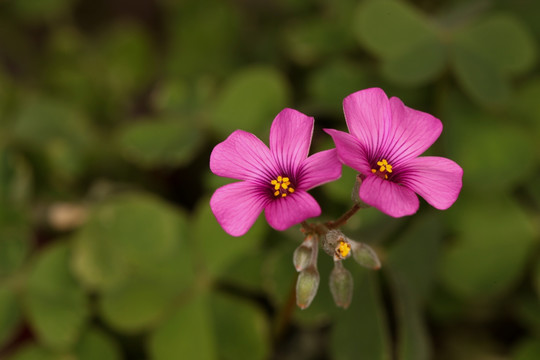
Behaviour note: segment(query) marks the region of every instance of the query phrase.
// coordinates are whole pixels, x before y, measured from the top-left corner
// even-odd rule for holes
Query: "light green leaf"
[[[73,352],[76,354],[77,360],[121,360],[122,356],[119,348],[112,338],[102,331],[95,328],[91,328],[83,333],[78,344],[75,347]]]
[[[20,305],[19,306],[17,295],[9,288],[4,285],[1,285],[0,290],[0,347],[1,347],[12,338],[15,332],[21,324],[22,319]]]
[[[437,30],[433,24],[422,14],[405,2],[390,0],[369,0],[361,3],[357,10],[354,30],[360,42],[369,50],[375,54],[385,59],[396,58],[402,56],[421,44],[433,44],[437,42]]]
[[[219,350],[216,346],[215,339],[212,329],[213,324],[211,316],[209,312],[209,300],[207,295],[200,295],[182,306],[159,326],[151,335],[149,339],[149,352],[152,359],[157,360],[165,360],[186,358],[191,359],[210,360],[217,359],[217,354],[219,354]]]
[[[509,289],[521,276],[528,261],[537,233],[524,211],[513,201],[500,193],[495,198],[491,194],[484,196],[465,196],[449,210],[448,214],[453,216],[451,223],[457,233],[456,239],[450,245],[443,258],[442,265],[442,281],[455,295],[465,299],[478,298],[490,298],[501,294]]]
[[[217,100],[212,118],[212,126],[223,136],[227,136],[235,130],[239,129],[258,134],[266,132],[276,115],[287,106],[290,100],[290,87],[284,76],[276,69],[269,67],[258,66],[245,69],[233,75],[225,85]]]
[[[332,358],[338,360],[359,359],[382,360],[391,360],[390,340],[383,307],[379,292],[379,283],[375,274],[370,274],[371,270],[366,270],[358,267],[353,272],[355,290],[350,308],[346,310],[340,310],[335,317],[335,323],[332,329],[330,343]]]
[[[452,52],[451,60],[456,76],[463,87],[473,99],[483,104],[494,106],[494,105],[501,106],[507,101],[510,95],[510,87],[507,80],[503,74],[489,58],[474,48],[470,48],[467,44],[463,44],[458,37],[453,47]]]
[[[172,254],[180,256],[175,263],[183,270],[183,275],[176,279],[179,289],[190,283],[192,274],[185,235],[185,219],[182,213],[159,200],[148,195],[133,193],[112,198],[98,206],[92,213],[87,223],[75,237],[73,263],[77,276],[86,286],[98,290],[114,288],[124,281],[132,274],[139,271],[162,276],[163,269],[169,269]]]
[[[497,69],[506,74],[517,74],[522,73],[530,69],[535,63],[537,56],[537,50],[536,41],[529,32],[518,19],[510,15],[504,14],[497,14],[477,22],[474,22],[470,27],[463,29],[458,38],[459,43],[473,49],[496,67]]]
[[[30,324],[36,334],[41,341],[52,348],[62,350],[67,349],[74,345],[89,315],[88,300],[84,292],[71,273],[69,267],[69,249],[67,243],[58,243],[41,252],[29,275],[25,298],[27,313]]]
[[[260,245],[269,227],[262,215],[244,236],[238,237],[234,237],[227,234],[218,223],[209,206],[209,199],[205,198],[199,202],[195,214],[192,231],[192,239],[199,249],[201,261],[212,276],[218,276],[230,265],[234,262],[240,261]]]
[[[121,149],[126,156],[133,161],[147,167],[162,166],[180,166],[192,160],[196,153],[203,139],[199,129],[191,123],[185,120],[169,121],[161,121],[142,121],[125,126],[120,132],[118,140]]]
[[[383,60],[382,69],[382,74],[389,80],[401,85],[415,86],[424,84],[432,80],[442,73],[446,65],[447,59],[447,52],[446,47],[435,38],[428,38],[413,45],[408,48],[402,53],[393,57]]]

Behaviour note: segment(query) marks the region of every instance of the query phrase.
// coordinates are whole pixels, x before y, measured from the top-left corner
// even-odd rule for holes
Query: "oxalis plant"
[[[373,269],[379,269],[381,264],[375,251],[366,244],[349,239],[340,229],[361,208],[371,206],[394,218],[415,214],[419,207],[418,194],[434,207],[441,210],[449,208],[456,200],[461,190],[463,169],[453,161],[443,157],[419,156],[433,144],[442,132],[442,122],[430,114],[407,107],[399,98],[393,97],[389,99],[382,89],[370,88],[353,93],[344,99],[343,106],[349,133],[331,129],[323,130],[333,138],[336,148],[308,156],[315,119],[295,110],[286,108],[278,114],[271,125],[269,147],[254,135],[238,129],[213,149],[210,158],[210,169],[214,174],[241,181],[219,187],[211,197],[210,206],[218,222],[227,233],[234,236],[242,236],[248,231],[263,210],[268,224],[280,232],[300,223],[304,239],[293,255],[293,262],[298,274],[296,286],[296,301],[299,308],[306,309],[315,297],[320,280],[317,264],[319,248],[334,259],[334,267],[328,279],[335,304],[346,309],[351,302],[353,290],[353,275],[343,266],[343,261],[352,256],[360,265]],[[321,215],[321,207],[308,191],[313,188],[338,179],[341,175],[342,163],[359,172],[353,189],[352,208],[336,220],[323,223],[310,223],[306,220]]]

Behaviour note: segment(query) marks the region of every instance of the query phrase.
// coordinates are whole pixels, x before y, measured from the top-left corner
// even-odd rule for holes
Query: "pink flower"
[[[272,124],[270,132],[270,149],[253,134],[240,130],[233,132],[228,138],[213,149],[210,158],[210,169],[215,175],[241,180],[224,186],[217,189],[210,200],[210,206],[217,220],[226,232],[234,236],[246,234],[264,208],[267,221],[275,230],[284,230],[309,218],[319,216],[322,211],[315,199],[306,191],[324,183],[338,179],[341,175],[341,168],[336,149],[326,150],[308,157],[314,122],[312,118],[292,109],[284,109],[277,115]]]
[[[456,200],[461,190],[463,169],[451,160],[440,157],[417,157],[436,141],[442,130],[442,123],[436,118],[426,113],[406,107],[401,100],[395,97],[388,99],[385,93],[379,88],[372,88],[353,93],[344,99],[344,113],[350,134],[332,129],[324,130],[333,137],[341,161],[362,174],[363,179],[359,192],[360,200],[395,218],[415,213],[419,207],[418,194],[434,207],[443,210],[449,208]]]

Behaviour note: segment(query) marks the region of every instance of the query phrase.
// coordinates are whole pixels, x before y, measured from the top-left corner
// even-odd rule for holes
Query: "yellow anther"
[[[273,187],[274,192],[273,193],[275,197],[279,197],[281,194],[281,197],[285,197],[289,194],[294,192],[295,190],[291,185],[290,179],[288,177],[284,177],[280,175],[275,179],[271,180],[270,183]]]
[[[388,173],[392,173],[392,165],[390,165],[386,159],[382,159],[376,163],[379,167],[377,171],[377,169],[371,169],[372,174],[376,174],[382,178],[384,175],[384,179],[388,179]]]
[[[347,243],[343,241],[340,241],[336,251],[340,256],[342,258],[346,258],[348,255],[351,249],[350,245]]]

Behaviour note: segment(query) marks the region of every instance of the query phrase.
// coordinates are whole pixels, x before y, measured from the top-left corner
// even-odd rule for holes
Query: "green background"
[[[223,359],[540,360],[540,73],[538,53],[540,1],[532,0],[444,0],[440,1],[314,0],[137,0],[5,0],[0,2],[0,358],[11,360]],[[333,260],[320,254],[321,289],[309,309],[297,310],[290,296],[297,275],[292,263],[292,253],[303,238],[297,225],[284,232],[273,231],[261,217],[246,236],[231,238],[217,224],[207,204],[213,190],[229,181],[210,174],[208,163],[211,149],[237,128],[252,132],[267,142],[270,123],[282,108],[289,106],[316,118],[312,152],[333,147],[322,127],[345,129],[341,100],[353,91],[376,86],[410,106],[433,114],[444,123],[443,134],[428,153],[453,159],[464,168],[463,190],[456,204],[444,213],[422,203],[417,215],[395,220],[373,209],[363,209],[342,229],[350,238],[370,244],[381,257],[382,269],[375,273],[346,260],[355,282],[354,298],[348,311],[334,307],[327,283]],[[322,221],[334,219],[349,207],[355,172],[344,167],[342,179],[311,191],[323,208]]]

